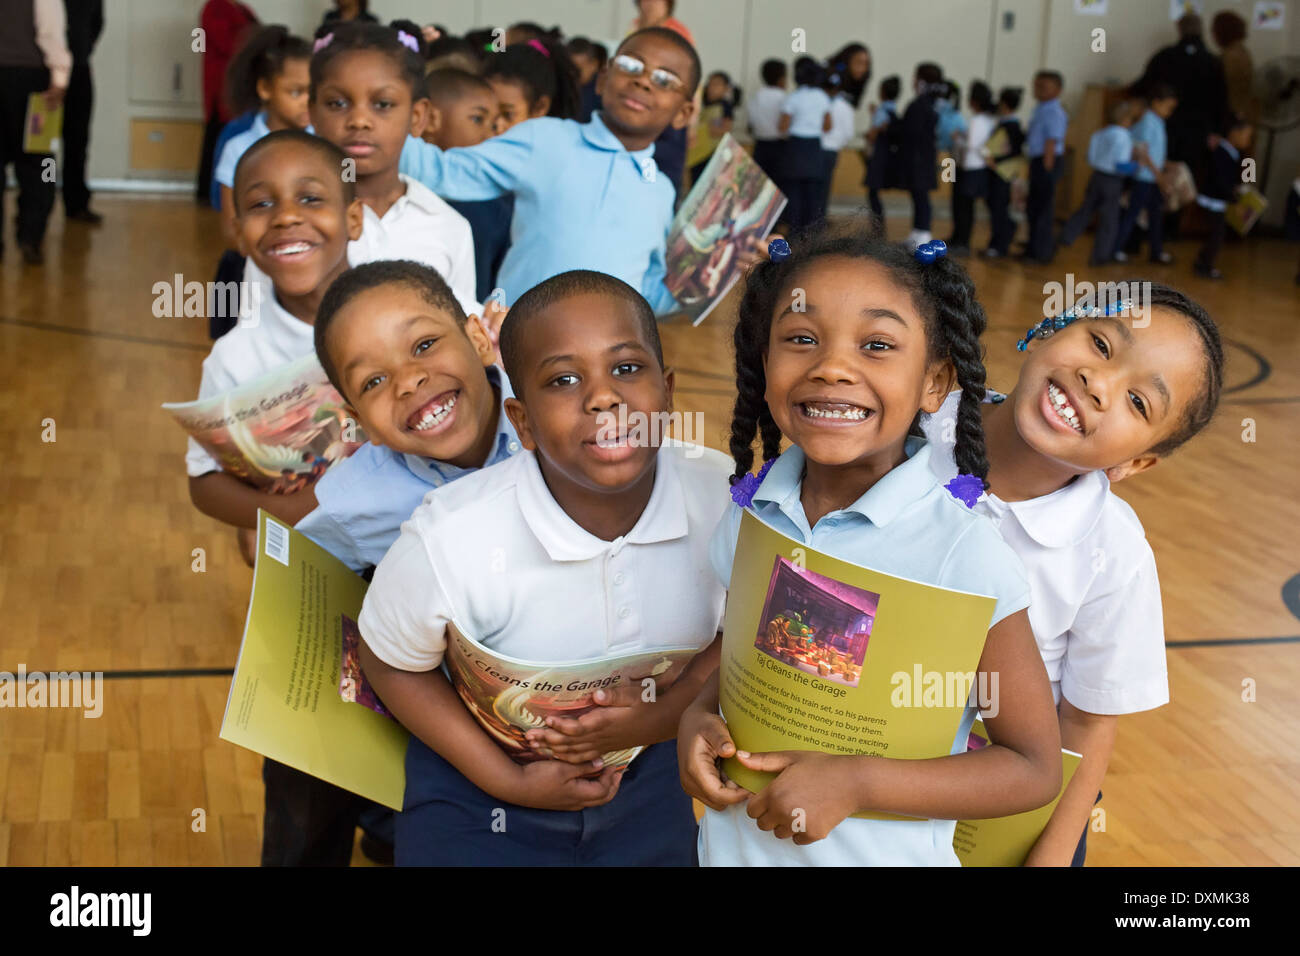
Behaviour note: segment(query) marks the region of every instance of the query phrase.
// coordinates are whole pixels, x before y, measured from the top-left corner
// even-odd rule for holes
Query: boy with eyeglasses
[[[679,308],[664,283],[666,236],[673,217],[675,189],[654,162],[654,142],[665,128],[684,128],[692,119],[694,93],[702,74],[698,56],[691,44],[674,31],[654,26],[629,35],[596,78],[601,107],[587,123],[548,117],[532,118],[477,146],[443,150],[411,137],[402,153],[400,169],[446,199],[462,201],[486,200],[511,193],[516,198],[511,243],[496,280],[508,304],[545,279],[578,268],[598,270],[622,279],[643,295],[659,315]]]

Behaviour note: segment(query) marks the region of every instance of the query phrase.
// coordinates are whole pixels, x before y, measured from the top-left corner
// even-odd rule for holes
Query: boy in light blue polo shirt
[[[1128,207],[1121,221],[1116,241],[1115,259],[1121,262],[1128,261],[1124,249],[1140,211],[1147,210],[1147,227],[1150,246],[1150,262],[1158,264],[1171,264],[1174,258],[1163,250],[1164,190],[1162,172],[1167,155],[1166,121],[1178,105],[1177,93],[1170,84],[1160,84],[1151,93],[1148,108],[1130,130],[1137,170],[1134,174]]]
[[[375,261],[350,269],[331,285],[321,302],[314,331],[317,358],[370,440],[358,451],[325,474],[315,487],[318,506],[297,524],[297,529],[359,573],[374,568],[397,538],[402,525],[431,490],[517,453],[521,446],[502,405],[512,395],[507,379],[494,364],[495,349],[479,321],[467,318],[444,279],[430,267],[409,261]],[[368,800],[268,759],[263,772],[267,792],[263,850],[263,865],[347,865],[357,824],[363,822],[372,839],[391,843],[391,815]]]
[[[1111,123],[1092,135],[1088,151],[1088,161],[1093,170],[1082,205],[1071,215],[1064,228],[1059,242],[1068,247],[1085,229],[1095,213],[1098,221],[1089,266],[1099,266],[1111,261],[1114,253],[1120,213],[1120,198],[1126,176],[1135,171],[1137,165],[1131,160],[1133,147],[1129,129],[1133,123],[1135,110],[1131,101],[1123,100],[1111,107],[1109,118]]]
[[[659,315],[676,310],[675,300],[664,284],[666,236],[673,217],[675,190],[653,161],[655,140],[665,128],[683,129],[692,119],[692,98],[700,77],[700,63],[694,48],[678,34],[664,28],[649,28],[628,36],[596,81],[602,107],[587,124],[545,116],[528,120],[477,146],[445,150],[409,137],[399,162],[402,171],[449,200],[476,201],[512,194],[516,199],[510,246],[496,279],[509,303],[548,277],[577,268],[594,269],[616,276],[641,292]]]
[[[1028,244],[1025,257],[1043,264],[1050,263],[1054,253],[1052,237],[1056,186],[1064,172],[1063,156],[1068,120],[1059,98],[1063,88],[1063,79],[1060,73],[1053,71],[1040,71],[1034,78],[1033,93],[1038,103],[1031,117],[1026,135],[1025,154],[1030,160],[1029,189],[1026,206],[1029,229]]]

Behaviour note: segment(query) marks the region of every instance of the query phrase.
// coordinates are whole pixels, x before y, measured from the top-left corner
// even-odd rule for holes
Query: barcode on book
[[[289,532],[285,527],[269,519],[265,523],[266,534],[265,549],[267,555],[285,565],[289,566]]]

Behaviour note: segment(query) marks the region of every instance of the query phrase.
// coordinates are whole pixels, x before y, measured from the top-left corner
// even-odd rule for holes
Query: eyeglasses
[[[684,81],[674,73],[661,68],[657,68],[650,72],[648,79],[652,85],[661,90],[674,92],[684,89],[685,85]],[[613,66],[621,72],[630,76],[640,76],[646,73],[646,64],[641,60],[627,54],[619,54],[612,59]]]

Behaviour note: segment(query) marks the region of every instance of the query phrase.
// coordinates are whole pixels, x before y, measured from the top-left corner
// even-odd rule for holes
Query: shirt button
[[[621,572],[619,572],[614,575],[613,581],[615,585],[620,585],[624,583],[625,575]]]
[[[520,446],[518,442],[514,441],[510,441],[508,444],[509,451],[513,453],[518,451]]]
[[[631,612],[629,607],[625,606],[620,608],[618,612],[618,617],[621,619],[625,619],[629,616]]]

